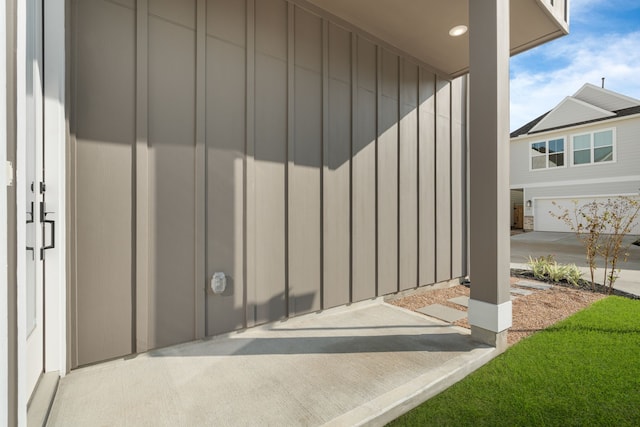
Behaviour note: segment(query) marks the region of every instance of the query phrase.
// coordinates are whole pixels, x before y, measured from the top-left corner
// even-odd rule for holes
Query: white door
[[[27,343],[27,391],[32,393],[43,371],[44,365],[44,276],[43,248],[50,237],[45,238],[44,233],[50,234],[51,224],[45,224],[45,213],[44,196],[46,187],[43,181],[44,166],[43,159],[43,88],[42,5],[41,0],[27,0],[26,81],[27,90],[25,103],[26,113],[26,216],[26,274],[27,316],[26,321]]]

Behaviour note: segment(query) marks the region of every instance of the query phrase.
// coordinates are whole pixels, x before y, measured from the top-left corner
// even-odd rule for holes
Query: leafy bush
[[[534,277],[542,280],[546,280],[546,267],[549,263],[555,261],[552,255],[547,256],[543,256],[535,258],[529,256],[528,265],[531,269],[534,275]]]
[[[570,264],[565,266],[566,270],[564,280],[570,284],[577,287],[579,283],[583,276],[583,273],[578,268],[575,264]]]
[[[582,273],[575,264],[564,265],[557,262],[552,254],[535,258],[530,256],[527,263],[531,269],[535,278],[542,280],[548,280],[554,282],[566,281],[568,283],[574,286],[578,286],[579,281],[582,277]]]

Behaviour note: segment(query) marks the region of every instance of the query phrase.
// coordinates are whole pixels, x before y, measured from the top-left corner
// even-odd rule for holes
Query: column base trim
[[[509,328],[512,324],[512,304],[510,300],[506,302],[497,305],[478,300],[470,299],[468,306],[468,318],[470,325],[479,327],[486,330],[497,333],[501,332]]]

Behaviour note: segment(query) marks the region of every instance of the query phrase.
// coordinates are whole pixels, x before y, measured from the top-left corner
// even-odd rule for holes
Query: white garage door
[[[581,205],[592,202],[594,200],[604,202],[609,198],[605,197],[595,198],[591,197],[589,198],[552,198],[536,199],[534,209],[534,230],[539,231],[547,231],[568,232],[572,231],[564,222],[552,216],[550,212],[559,214],[563,211],[558,206],[568,208],[572,217],[574,208],[573,201],[578,199],[578,204]],[[631,234],[640,234],[640,225],[636,224]],[[555,200],[556,205],[552,204]]]

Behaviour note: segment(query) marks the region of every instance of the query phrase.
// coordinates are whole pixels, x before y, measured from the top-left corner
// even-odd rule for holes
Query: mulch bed
[[[545,282],[554,285],[567,287],[573,289],[579,289],[600,294],[621,296],[632,299],[640,299],[640,296],[628,293],[614,288],[611,293],[609,287],[596,283],[594,288],[589,281],[582,279],[578,282],[577,286],[569,283],[565,281],[557,282],[535,278],[533,274],[530,270],[520,269],[511,269],[511,276],[514,277]]]

